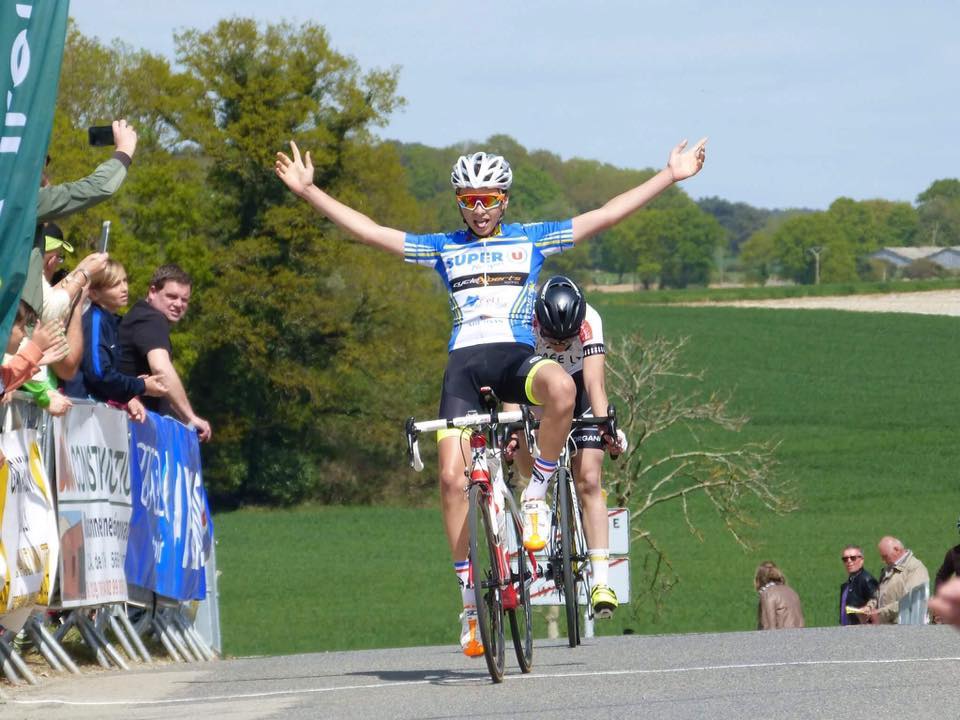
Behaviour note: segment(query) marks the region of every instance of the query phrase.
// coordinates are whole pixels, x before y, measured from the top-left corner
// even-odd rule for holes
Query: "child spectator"
[[[126,271],[118,261],[109,259],[102,271],[93,276],[89,289],[90,306],[82,319],[84,352],[81,364],[81,372],[63,386],[70,397],[91,397],[97,400],[113,402],[127,407],[132,418],[139,421],[145,420],[145,410],[137,396],[144,394],[159,397],[165,395],[166,387],[158,375],[142,376],[127,375],[119,371],[117,349],[119,318],[115,313],[128,304],[128,283]]]
[[[50,321],[36,328],[31,338],[27,339],[29,328],[36,324],[37,316],[27,304],[21,301],[8,340],[4,361],[0,369],[2,373],[2,385],[0,395],[11,392],[28,380],[38,371],[39,367],[60,360],[68,351],[62,323],[58,321]]]

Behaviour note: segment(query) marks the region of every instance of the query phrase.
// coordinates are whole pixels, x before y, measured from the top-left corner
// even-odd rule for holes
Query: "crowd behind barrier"
[[[54,669],[77,670],[59,642],[73,626],[104,667],[128,668],[128,663],[152,660],[141,637],[153,633],[174,660],[209,660],[220,647],[212,550],[213,529],[202,476],[197,433],[171,418],[150,412],[143,423],[131,423],[124,411],[94,401],[77,401],[65,416],[54,418],[19,394],[3,408],[0,447],[7,460],[0,469],[0,661],[10,681],[35,681],[16,651],[18,642],[26,634]],[[204,638],[193,623],[198,603],[202,605]],[[108,632],[122,645],[124,655],[110,643]]]

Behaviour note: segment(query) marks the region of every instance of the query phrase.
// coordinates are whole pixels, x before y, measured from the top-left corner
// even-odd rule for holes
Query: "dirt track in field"
[[[745,300],[711,303],[705,304],[743,307],[759,307],[797,309],[832,309],[859,312],[880,312],[907,313],[931,315],[960,316],[960,290],[945,290],[908,293],[899,293],[822,297],[811,297],[757,300]]]
[[[697,305],[772,308],[801,309],[832,309],[859,312],[888,312],[952,316],[960,316],[960,290],[941,290],[916,292],[820,297],[809,297],[756,300],[739,300],[724,302],[714,302],[684,303],[684,305]],[[597,286],[589,289],[599,292],[618,292],[635,290],[631,284],[622,286]]]

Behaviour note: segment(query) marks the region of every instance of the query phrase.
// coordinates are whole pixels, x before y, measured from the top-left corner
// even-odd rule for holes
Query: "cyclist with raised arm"
[[[577,390],[574,417],[604,416],[609,405],[605,385],[605,350],[601,317],[586,301],[578,285],[565,276],[555,276],[546,281],[538,293],[535,303],[534,324],[537,355],[557,361],[574,380]],[[602,464],[607,448],[616,455],[624,450],[621,439],[611,436],[606,426],[578,427],[570,436],[577,450],[572,459],[572,469],[583,513],[583,521],[592,573],[593,586],[590,601],[597,618],[610,618],[618,606],[618,599],[608,580],[609,556],[609,534],[605,498],[601,483]],[[524,442],[515,457],[522,476],[530,476],[532,460]],[[537,501],[530,498],[525,491],[524,505]],[[545,503],[536,510],[547,513]]]
[[[453,319],[448,362],[442,385],[439,417],[452,418],[480,410],[479,388],[489,385],[503,401],[543,405],[538,441],[541,453],[534,464],[530,486],[534,498],[541,486],[543,498],[570,429],[576,393],[574,381],[558,363],[535,355],[532,322],[537,280],[544,258],[617,224],[673,184],[697,173],[705,160],[705,137],[688,151],[684,140],[672,150],[666,167],[644,183],[613,198],[603,206],[566,221],[524,224],[503,222],[513,177],[509,163],[501,156],[480,152],[458,158],[450,177],[466,228],[454,232],[418,235],[386,227],[337,200],[313,184],[314,170],[309,151],[302,157],[296,143],[290,142],[291,156],[278,151],[274,171],[288,188],[358,241],[403,257],[405,261],[434,268],[447,286]],[[484,651],[477,635],[473,588],[467,588],[469,573],[465,460],[470,457],[468,442],[458,430],[437,433],[443,521],[463,601],[461,617],[461,647],[466,655],[480,657]],[[548,518],[544,512],[524,520],[525,535],[546,537]]]

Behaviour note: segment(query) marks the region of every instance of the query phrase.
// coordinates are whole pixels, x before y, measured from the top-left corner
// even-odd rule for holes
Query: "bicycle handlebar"
[[[406,432],[408,448],[408,460],[411,467],[418,472],[422,471],[424,466],[420,456],[418,438],[420,433],[445,429],[462,429],[493,424],[504,425],[523,421],[523,411],[510,411],[495,413],[472,413],[465,416],[449,419],[439,419],[416,422],[411,416],[406,422]]]
[[[491,413],[474,413],[451,419],[439,419],[415,422],[413,416],[407,419],[405,426],[408,450],[408,463],[417,472],[423,471],[424,465],[420,456],[418,439],[420,433],[445,429],[462,429],[493,424],[523,427],[528,446],[534,455],[538,454],[536,442],[533,432],[539,425],[539,420],[533,414],[530,406],[525,405],[518,411]],[[570,429],[589,426],[606,425],[612,437],[616,440],[617,434],[616,411],[612,404],[607,407],[607,416],[573,418]]]

